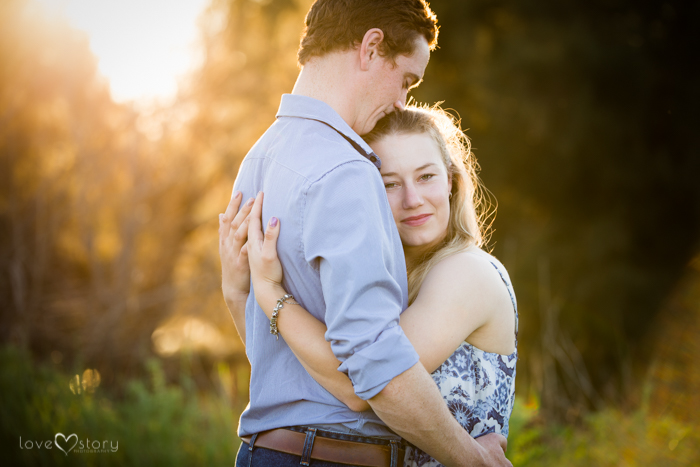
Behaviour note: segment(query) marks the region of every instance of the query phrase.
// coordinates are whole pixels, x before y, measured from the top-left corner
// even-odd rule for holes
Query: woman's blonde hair
[[[414,301],[427,274],[432,267],[447,257],[471,247],[483,248],[490,238],[490,229],[495,213],[495,205],[490,194],[483,185],[478,176],[479,167],[472,151],[470,141],[460,128],[460,121],[442,109],[438,104],[433,106],[421,105],[408,105],[405,110],[394,112],[380,120],[372,131],[363,137],[370,144],[390,135],[413,134],[429,134],[438,146],[449,177],[452,182],[448,228],[444,240],[425,254],[421,260],[408,265],[408,276],[409,304]]]

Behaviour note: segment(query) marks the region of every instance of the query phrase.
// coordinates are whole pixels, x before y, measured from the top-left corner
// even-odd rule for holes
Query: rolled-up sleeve
[[[333,352],[341,362],[339,370],[347,374],[353,383],[356,394],[363,399],[369,399],[381,391],[392,379],[417,363],[420,359],[398,324],[406,294],[399,281],[405,281],[405,265],[396,244],[398,240],[382,181],[373,165],[364,161],[352,161],[340,165],[310,185],[304,200],[302,236],[304,255],[309,265],[319,271],[325,304],[326,340],[330,342]]]

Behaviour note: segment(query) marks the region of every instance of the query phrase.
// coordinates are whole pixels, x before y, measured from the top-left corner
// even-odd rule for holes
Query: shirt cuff
[[[347,374],[353,384],[356,395],[364,400],[370,399],[380,392],[392,379],[412,367],[419,362],[419,356],[406,336],[400,326],[394,326],[383,331],[374,343],[356,352],[348,358],[339,366],[338,370]]]

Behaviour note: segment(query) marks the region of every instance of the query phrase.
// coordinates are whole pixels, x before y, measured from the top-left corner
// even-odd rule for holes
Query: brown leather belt
[[[372,444],[327,438],[317,434],[314,440],[310,458],[317,460],[366,467],[389,467],[391,460],[391,447],[387,445]],[[304,433],[294,431],[286,429],[275,429],[258,434],[253,447],[259,447],[285,453],[302,456],[306,437]],[[399,446],[398,466],[403,465],[404,449]],[[245,436],[241,439],[250,445],[251,436]]]

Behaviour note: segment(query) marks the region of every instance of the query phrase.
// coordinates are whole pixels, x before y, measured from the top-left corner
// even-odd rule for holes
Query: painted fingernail
[[[255,200],[254,198],[250,198],[247,202],[246,205],[249,206],[253,205],[253,204]]]
[[[270,227],[276,227],[278,223],[278,219],[276,217],[272,217],[270,221]]]
[[[239,198],[241,196],[241,192],[239,191],[235,191],[234,196],[234,198]]]

